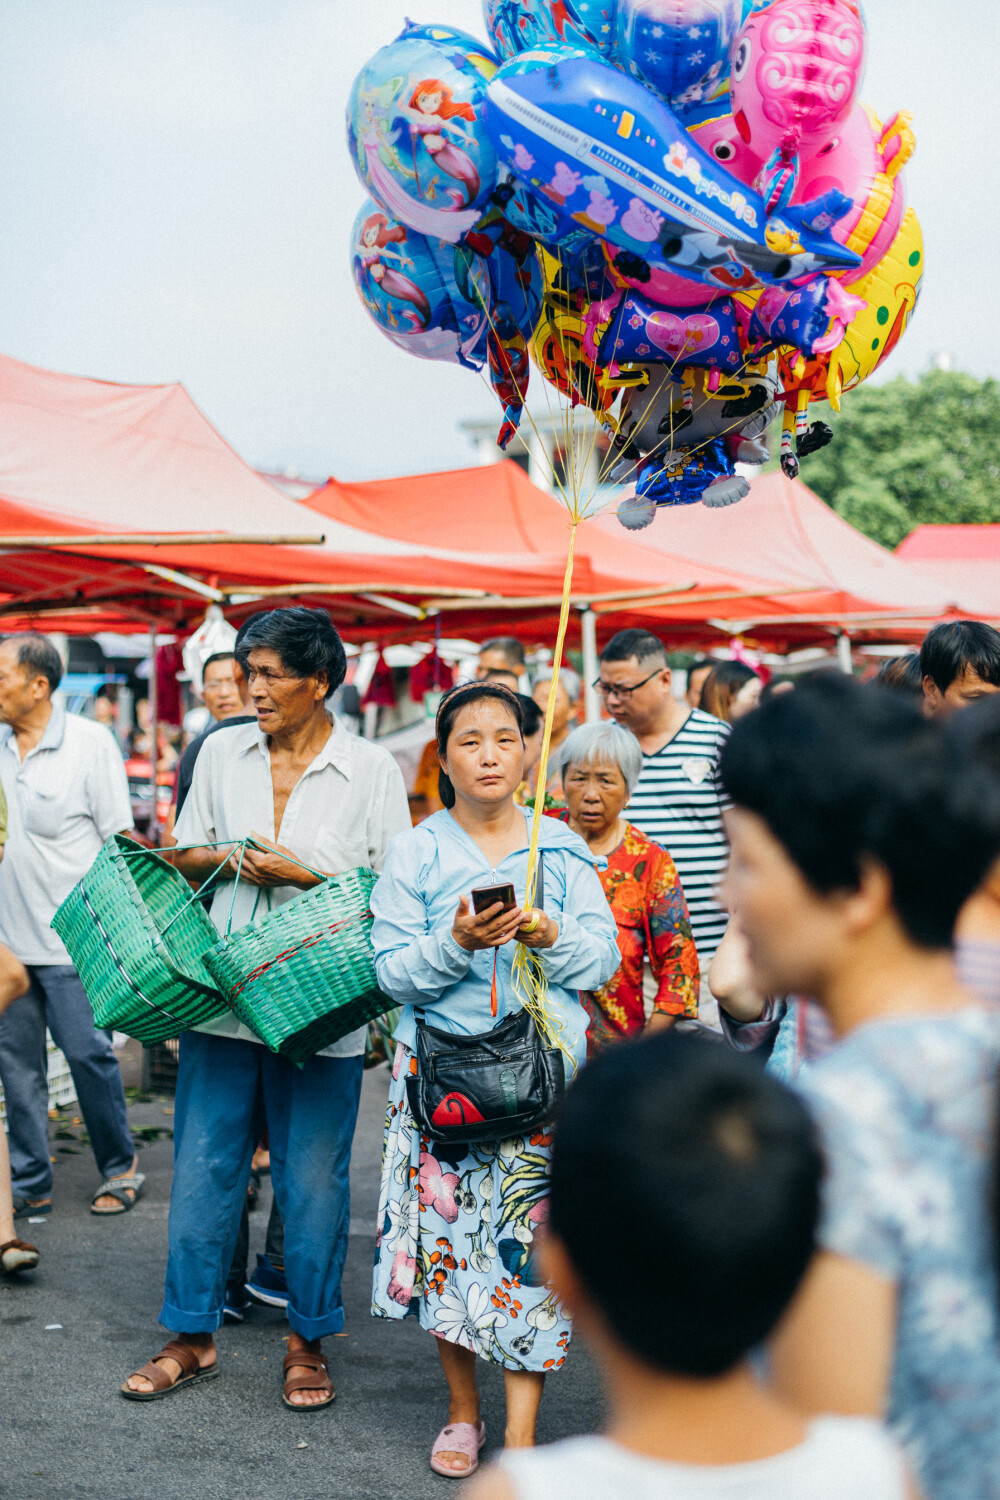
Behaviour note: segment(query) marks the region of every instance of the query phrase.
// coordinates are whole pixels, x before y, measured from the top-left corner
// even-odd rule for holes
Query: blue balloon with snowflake
[[[617,0],[613,61],[653,90],[682,117],[716,97],[725,98],[730,48],[740,27],[744,8],[742,0]]]

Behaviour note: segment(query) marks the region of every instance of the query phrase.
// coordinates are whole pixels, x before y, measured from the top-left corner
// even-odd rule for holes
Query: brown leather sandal
[[[306,1349],[301,1349],[287,1353],[282,1364],[285,1377],[282,1395],[283,1405],[297,1412],[312,1412],[322,1410],[333,1402],[336,1394],[329,1375],[327,1358],[324,1354]],[[292,1393],[300,1390],[320,1390],[328,1393],[324,1401],[306,1404],[294,1403],[289,1398]],[[314,1373],[288,1374],[289,1368],[299,1366]]]
[[[148,1380],[155,1388],[151,1391],[136,1391],[128,1387],[127,1382],[120,1387],[121,1393],[126,1399],[143,1402],[154,1401],[169,1395],[180,1389],[217,1377],[219,1373],[217,1362],[205,1368],[199,1367],[198,1352],[193,1346],[172,1340],[167,1343],[155,1357],[133,1374]],[[158,1361],[165,1358],[173,1359],[181,1368],[181,1374],[173,1381]]]

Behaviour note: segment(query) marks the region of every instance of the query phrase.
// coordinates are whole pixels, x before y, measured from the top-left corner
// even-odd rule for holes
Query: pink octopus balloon
[[[884,257],[899,231],[906,205],[905,179],[890,157],[895,119],[884,128],[873,125],[865,108],[858,103],[817,153],[802,161],[798,183],[791,200],[793,204],[804,203],[836,188],[850,197],[854,206],[833,229],[834,237],[846,245],[860,228],[864,243],[853,245],[863,257],[861,266],[850,276],[853,281],[865,276]],[[913,139],[902,160],[907,160]]]
[[[865,55],[865,28],[857,5],[850,0],[775,0],[764,10],[754,13],[744,25],[733,50],[730,80],[731,111],[741,139],[754,155],[766,161],[776,149],[808,155],[827,139],[852,108],[861,80]]]

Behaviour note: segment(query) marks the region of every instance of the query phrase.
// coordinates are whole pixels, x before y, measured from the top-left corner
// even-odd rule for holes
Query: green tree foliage
[[[802,480],[853,526],[891,549],[917,525],[925,523],[972,523],[1000,521],[1000,382],[936,369],[913,382],[903,377],[877,387],[866,385],[844,396],[842,414],[832,417],[834,436],[830,445],[802,461]]]

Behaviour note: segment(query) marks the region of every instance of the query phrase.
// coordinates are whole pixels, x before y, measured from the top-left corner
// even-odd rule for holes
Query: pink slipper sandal
[[[486,1440],[485,1424],[481,1422],[478,1427],[468,1423],[453,1423],[443,1428],[434,1443],[430,1457],[430,1467],[437,1474],[454,1479],[465,1479],[478,1468],[478,1455]],[[442,1452],[453,1452],[466,1456],[469,1461],[467,1468],[459,1470],[448,1467],[437,1461],[437,1455]]]

